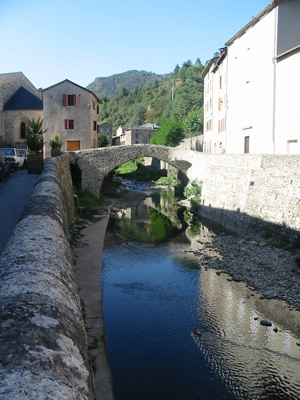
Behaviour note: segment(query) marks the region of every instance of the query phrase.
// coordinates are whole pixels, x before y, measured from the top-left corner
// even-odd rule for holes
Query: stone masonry
[[[54,159],[45,160],[45,168],[35,187],[31,197],[0,259],[0,296],[1,300],[0,319],[0,400],[37,399],[54,399],[58,400],[73,399],[94,399],[94,384],[88,361],[87,338],[82,315],[81,304],[72,262],[72,256],[68,239],[68,228],[72,218],[72,188],[68,156],[64,156]],[[65,193],[60,189],[63,183]]]
[[[140,157],[153,157],[166,162],[182,171],[192,183],[202,184],[202,195],[200,213],[204,216],[217,222],[230,229],[240,232],[257,232],[263,228],[266,234],[280,233],[286,235],[294,241],[299,240],[300,232],[300,156],[270,155],[256,155],[244,154],[240,155],[218,154],[205,154],[193,151],[154,145],[132,145],[128,146],[118,146],[73,152],[73,162],[77,163],[82,173],[82,187],[89,189],[97,195],[99,195],[104,178],[108,173],[121,164],[126,161]]]

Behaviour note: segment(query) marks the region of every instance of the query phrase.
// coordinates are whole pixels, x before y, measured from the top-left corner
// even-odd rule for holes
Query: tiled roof
[[[43,102],[41,99],[34,95],[23,87],[21,86],[13,96],[6,102],[4,106],[4,110],[43,110]]]

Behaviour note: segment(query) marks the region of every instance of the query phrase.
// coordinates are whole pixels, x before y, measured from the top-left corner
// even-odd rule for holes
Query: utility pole
[[[172,79],[172,101],[174,101],[174,79]]]

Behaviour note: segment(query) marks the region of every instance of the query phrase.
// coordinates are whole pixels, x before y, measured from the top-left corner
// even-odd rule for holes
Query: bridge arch
[[[104,179],[110,172],[123,163],[130,160],[142,157],[152,157],[163,161],[177,168],[190,179],[192,178],[192,169],[194,152],[189,150],[178,150],[180,149],[165,146],[136,144],[137,145],[115,146],[102,148],[77,151],[73,153],[73,160],[79,167],[81,171],[81,176],[82,188],[91,190],[95,195],[99,196]]]

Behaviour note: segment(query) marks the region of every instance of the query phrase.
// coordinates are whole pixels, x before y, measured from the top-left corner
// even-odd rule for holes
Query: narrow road
[[[40,174],[28,174],[26,168],[10,174],[10,177],[4,179],[4,182],[0,182],[0,255],[2,254],[3,250],[9,239],[29,198],[36,182],[40,176]]]

